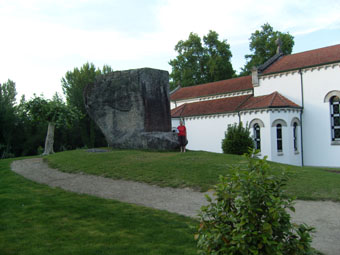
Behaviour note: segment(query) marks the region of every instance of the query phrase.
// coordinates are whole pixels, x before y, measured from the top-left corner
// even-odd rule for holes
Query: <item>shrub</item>
[[[295,210],[292,204],[293,198],[285,198],[282,188],[286,183],[287,179],[284,173],[278,176],[274,176],[269,173],[270,168],[265,159],[254,159],[254,152],[249,152],[246,156],[248,163],[247,170],[242,170],[238,167],[234,167],[233,173],[228,176],[220,176],[220,181],[216,186],[216,200],[213,200],[208,196],[209,205],[203,206],[199,215],[200,219],[200,225],[196,237],[201,254],[229,254],[233,255],[254,254],[266,254],[270,255],[283,254],[313,254],[313,250],[310,245],[312,240],[311,235],[313,228],[309,227],[305,224],[297,225],[290,222],[290,216],[286,209]]]
[[[224,153],[241,155],[247,152],[249,148],[253,148],[253,141],[251,137],[250,136],[250,132],[248,127],[244,128],[242,124],[242,122],[241,121],[238,125],[236,124],[229,126],[226,133],[225,132],[225,137],[222,141],[222,149]]]
[[[14,154],[10,152],[10,146],[7,146],[3,144],[0,144],[0,159],[11,158],[15,157],[15,155]]]
[[[41,146],[39,146],[37,150],[37,155],[42,155],[44,151],[44,148]]]

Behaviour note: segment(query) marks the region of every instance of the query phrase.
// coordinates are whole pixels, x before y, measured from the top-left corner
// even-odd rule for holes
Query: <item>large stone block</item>
[[[90,116],[97,124],[105,136],[109,145],[115,148],[149,149],[166,150],[178,147],[177,135],[171,132],[171,120],[169,94],[169,79],[167,71],[145,68],[132,70],[122,71],[118,71],[103,75],[97,77],[94,83],[87,86],[84,91],[84,100],[86,109]]]

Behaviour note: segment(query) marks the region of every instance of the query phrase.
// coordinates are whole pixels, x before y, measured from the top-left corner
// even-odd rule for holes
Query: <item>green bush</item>
[[[44,148],[41,146],[39,146],[37,150],[37,155],[42,155],[44,151]]]
[[[237,124],[229,126],[226,133],[225,132],[225,137],[222,141],[222,149],[224,153],[229,154],[233,154],[242,155],[247,152],[249,148],[253,148],[254,144],[252,138],[250,137],[250,133],[249,128],[244,128],[242,124],[242,122],[240,122],[237,126]]]
[[[201,254],[226,254],[235,255],[252,254],[285,255],[314,254],[314,249],[310,247],[312,239],[311,234],[313,228],[303,224],[297,225],[290,222],[291,218],[287,210],[295,211],[292,202],[294,198],[285,198],[282,188],[286,183],[287,179],[284,173],[278,176],[274,176],[269,173],[270,168],[265,159],[255,159],[254,152],[249,152],[246,156],[248,163],[247,170],[242,170],[238,167],[234,167],[233,174],[224,177],[220,176],[220,181],[216,186],[216,199],[212,199],[208,196],[209,205],[202,207],[199,215],[200,219],[200,224],[196,237]]]

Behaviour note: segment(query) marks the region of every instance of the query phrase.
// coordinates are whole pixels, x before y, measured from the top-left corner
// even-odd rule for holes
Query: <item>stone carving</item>
[[[165,150],[177,148],[179,146],[176,133],[171,132],[171,122],[168,77],[168,72],[149,68],[143,68],[134,70],[118,71],[103,75],[97,77],[94,83],[87,86],[84,90],[84,100],[86,109],[90,116],[97,124],[105,136],[109,145],[115,148],[148,149]]]

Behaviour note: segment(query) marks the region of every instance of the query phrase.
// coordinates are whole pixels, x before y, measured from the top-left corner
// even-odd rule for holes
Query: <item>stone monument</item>
[[[98,76],[93,84],[88,84],[84,90],[84,97],[85,107],[90,116],[96,123],[104,134],[109,145],[115,148],[169,150],[179,147],[177,135],[171,131],[171,122],[169,92],[169,76],[167,71],[148,68],[137,69],[124,71],[117,71],[103,75]]]

